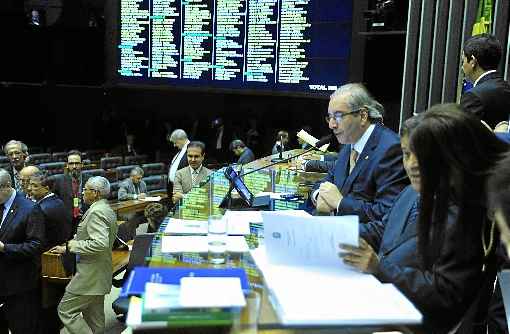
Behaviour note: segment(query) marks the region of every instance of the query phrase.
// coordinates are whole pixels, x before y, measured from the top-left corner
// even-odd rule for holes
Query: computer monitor
[[[225,177],[230,181],[234,188],[238,193],[240,197],[244,200],[250,208],[253,204],[253,200],[254,196],[247,187],[235,169],[229,166],[225,170]]]

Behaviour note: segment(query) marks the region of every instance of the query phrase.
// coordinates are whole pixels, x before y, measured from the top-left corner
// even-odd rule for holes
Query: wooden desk
[[[128,200],[124,201],[117,201],[110,203],[110,207],[115,211],[117,215],[124,214],[140,212],[144,211],[145,207],[149,204],[154,202],[145,201],[141,200]],[[167,193],[154,193],[149,196],[160,196],[162,200],[167,198]]]
[[[62,264],[61,255],[48,252],[42,254],[41,262],[42,264],[42,275],[43,281],[54,283],[58,283],[67,284],[72,278],[72,276],[67,276],[64,269]],[[112,262],[113,276],[119,273],[126,268],[129,261],[129,257],[130,253],[128,250],[112,250]]]

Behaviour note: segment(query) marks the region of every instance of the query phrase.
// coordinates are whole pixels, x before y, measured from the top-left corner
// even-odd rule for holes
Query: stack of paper
[[[165,234],[195,235],[206,235],[208,232],[208,221],[193,220],[179,219],[171,218],[164,230]],[[230,235],[246,235],[250,234],[250,218],[246,219],[244,216],[235,214],[233,210],[231,215],[228,210],[224,217],[227,221],[227,233]],[[262,220],[260,216],[260,223]]]
[[[306,132],[306,131],[302,129],[297,133],[297,137],[301,139],[311,146],[315,147],[316,144],[319,140]],[[326,152],[328,147],[329,147],[329,143],[320,147],[319,150],[323,152]]]
[[[189,252],[204,253],[208,252],[208,236],[163,236],[161,244],[161,251],[164,253],[176,253]],[[249,248],[243,236],[228,236],[226,239],[226,251],[234,253],[240,253],[247,252]]]
[[[358,240],[358,224],[356,216],[332,217],[296,217],[288,216],[281,220],[281,214],[263,213],[265,236],[265,246],[251,251],[257,265],[262,272],[267,285],[271,293],[273,304],[282,323],[288,325],[373,325],[396,324],[417,324],[421,322],[421,315],[411,303],[396,289],[391,285],[381,284],[375,277],[352,270],[344,265],[338,257],[338,244],[343,243],[356,245]]]

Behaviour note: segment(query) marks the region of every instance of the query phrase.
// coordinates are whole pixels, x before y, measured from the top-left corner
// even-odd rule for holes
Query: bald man
[[[27,198],[31,198],[31,195],[29,189],[29,184],[31,176],[40,171],[38,167],[34,166],[25,166],[19,173],[21,183],[21,187],[23,192]]]

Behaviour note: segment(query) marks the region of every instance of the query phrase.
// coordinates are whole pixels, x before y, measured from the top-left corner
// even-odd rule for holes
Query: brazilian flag
[[[493,0],[480,0],[479,2],[477,14],[475,22],[473,26],[472,32],[472,36],[484,33],[491,33],[492,29],[492,24],[493,4]]]

